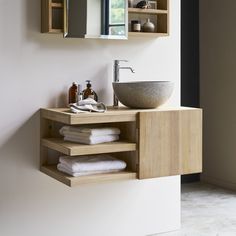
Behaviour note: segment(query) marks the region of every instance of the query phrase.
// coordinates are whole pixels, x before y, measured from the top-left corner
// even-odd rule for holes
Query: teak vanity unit
[[[73,114],[69,112],[68,108],[41,109],[41,142],[40,165],[40,170],[46,174],[71,187],[82,184],[106,181],[136,179],[144,179],[161,177],[166,176],[179,175],[202,172],[202,110],[195,108],[182,108],[165,108],[145,110],[137,110],[125,108],[115,109],[111,108],[105,113],[91,113]],[[72,156],[79,155],[100,154],[102,153],[110,153],[118,158],[126,161],[127,165],[127,170],[121,172],[109,174],[102,174],[79,177],[72,177],[57,170],[56,167],[59,155],[65,155]],[[92,126],[108,126],[119,127],[121,130],[120,141],[94,145],[88,145],[80,144],[64,141],[62,136],[59,135],[59,130],[63,125]]]

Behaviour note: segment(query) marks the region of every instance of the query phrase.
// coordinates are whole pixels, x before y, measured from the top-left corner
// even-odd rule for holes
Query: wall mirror
[[[64,38],[89,38],[112,39],[128,39],[128,5],[127,0],[64,0]]]

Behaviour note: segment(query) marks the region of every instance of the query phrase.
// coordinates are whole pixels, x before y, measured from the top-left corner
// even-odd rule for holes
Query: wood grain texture
[[[140,123],[139,146],[139,178],[142,179],[159,177],[185,174],[192,173],[198,173],[202,171],[202,113],[201,109],[194,109],[192,110],[166,111],[167,112],[140,112]]]
[[[108,108],[107,112],[103,113],[94,113],[96,112],[88,113],[84,113],[74,114],[70,112],[68,108],[50,108],[46,109],[44,108],[40,109],[43,118],[48,119],[54,121],[60,122],[64,124],[72,125],[91,124],[111,123],[126,122],[135,122],[139,113],[143,111],[147,112],[160,111],[177,111],[181,109],[182,110],[190,110],[194,108],[182,107],[171,107],[165,108],[161,107],[156,109],[131,109],[126,107],[122,107],[116,108],[108,107]]]
[[[42,140],[45,136],[46,137],[50,138],[51,136],[51,128],[52,122],[49,120],[44,119],[42,116],[42,114],[40,114],[40,166],[43,165],[47,164],[48,151],[46,147],[42,145]]]
[[[138,113],[138,111],[134,111],[126,109],[120,111],[118,110],[109,110],[105,113],[82,113],[76,114],[70,113],[68,108],[60,109],[41,109],[42,115],[44,118],[70,125],[89,124],[109,123],[118,122],[129,122],[136,121],[136,116]]]
[[[89,145],[76,143],[65,141],[61,138],[51,138],[47,139],[45,138],[43,139],[42,140],[42,144],[43,146],[70,156],[81,155],[88,155],[92,154],[109,153],[118,152],[135,151],[136,149],[136,143],[132,143],[123,141],[111,142],[93,145]]]
[[[137,175],[135,172],[125,171],[113,173],[99,174],[87,176],[75,177],[70,176],[64,173],[57,170],[56,166],[42,166],[41,169],[42,172],[65,184],[71,187],[72,187],[83,184],[96,183],[102,182],[113,181],[127,180],[136,179],[136,175]]]

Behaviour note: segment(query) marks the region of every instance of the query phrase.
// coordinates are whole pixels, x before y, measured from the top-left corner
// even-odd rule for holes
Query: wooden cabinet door
[[[139,112],[139,179],[146,179],[167,176],[189,174],[194,173],[198,173],[202,171],[202,109],[182,109],[184,110],[164,111]]]

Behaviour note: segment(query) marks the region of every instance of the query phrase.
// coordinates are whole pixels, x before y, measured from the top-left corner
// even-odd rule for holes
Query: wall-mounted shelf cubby
[[[128,9],[129,17],[130,30],[128,31],[131,31],[131,21],[134,20],[138,20],[141,24],[143,26],[147,19],[151,19],[150,20],[155,26],[155,31],[150,33],[151,32],[143,32],[143,27],[141,27],[141,32],[129,32],[129,35],[138,36],[154,36],[159,37],[168,36],[169,34],[169,0],[160,0],[152,1],[156,4],[154,9],[143,9],[137,8],[135,7],[139,0],[135,0],[133,4],[133,7]]]
[[[202,109],[186,108],[177,108],[142,110],[124,108],[114,109],[110,107],[106,113],[93,113],[71,114],[67,108],[41,109],[41,135],[40,170],[55,179],[71,187],[80,184],[109,181],[137,179],[144,179],[201,172],[202,166]],[[79,177],[73,177],[58,171],[56,167],[59,156],[63,155],[72,156],[77,156],[97,154],[103,153],[109,153],[119,159],[124,160],[127,164],[127,170],[120,172],[94,175]],[[121,130],[120,141],[93,145],[88,145],[64,141],[62,137],[59,133],[59,129],[64,125],[79,126],[87,125],[106,126],[118,127]]]

